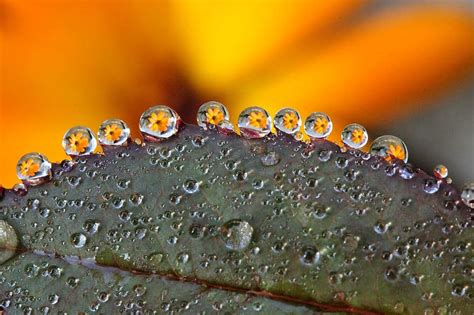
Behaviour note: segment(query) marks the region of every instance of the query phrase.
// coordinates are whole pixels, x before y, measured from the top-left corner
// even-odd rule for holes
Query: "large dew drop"
[[[272,124],[271,118],[267,112],[263,108],[257,107],[250,107],[241,112],[238,119],[238,126],[240,130],[242,136],[252,139],[253,138],[261,138],[269,134],[271,130]]]
[[[329,116],[324,113],[316,112],[311,114],[306,118],[304,126],[305,131],[310,138],[321,139],[328,137],[332,131],[333,125]]]
[[[18,244],[18,238],[14,228],[5,221],[0,219],[0,265],[2,264],[15,255]]]
[[[100,144],[105,145],[114,145],[116,146],[126,144],[130,137],[130,130],[126,123],[119,119],[108,119],[103,122],[99,128],[98,133],[98,137]]]
[[[224,241],[226,247],[231,250],[237,251],[242,250],[248,247],[251,241],[253,234],[254,229],[248,222],[239,219],[235,219],[227,222],[222,225],[221,230],[221,235]]]
[[[229,114],[227,108],[223,104],[213,101],[203,103],[200,107],[197,114],[197,122],[200,127],[207,129],[208,125],[217,125],[221,122],[225,120],[229,121]]]
[[[39,153],[28,153],[20,158],[17,164],[16,171],[18,178],[27,183],[31,185],[37,185],[50,179],[51,177],[51,165],[45,156]]]
[[[472,209],[474,209],[474,183],[470,183],[466,185],[463,188],[461,195],[461,197],[463,201],[466,205]]]
[[[284,133],[289,134],[294,134],[299,131],[302,123],[301,118],[298,112],[291,108],[283,108],[277,112],[274,118],[274,124],[276,128]]]
[[[148,109],[142,114],[140,118],[139,127],[145,139],[150,140],[156,140],[169,138],[178,132],[181,120],[178,114],[172,109],[166,106],[159,105]]]
[[[94,152],[97,146],[97,142],[92,132],[89,128],[81,126],[77,126],[68,130],[63,137],[62,145],[67,155],[72,156],[79,156],[88,155]]]
[[[355,149],[359,149],[365,146],[368,140],[368,134],[366,130],[363,126],[359,124],[353,123],[345,126],[341,134],[341,138],[344,144],[351,148]]]
[[[400,138],[390,135],[385,135],[375,139],[372,143],[370,147],[369,152],[374,155],[377,155],[382,157],[388,161],[392,161],[394,159],[398,159],[403,161],[406,163],[408,160],[408,151],[406,146],[404,142]]]

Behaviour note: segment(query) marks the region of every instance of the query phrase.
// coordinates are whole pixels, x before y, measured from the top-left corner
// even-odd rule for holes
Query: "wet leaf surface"
[[[473,229],[469,210],[460,200],[459,193],[445,182],[439,184],[423,172],[399,162],[392,164],[356,151],[342,152],[338,146],[326,141],[318,141],[308,145],[285,136],[251,140],[186,125],[177,135],[163,142],[108,149],[105,156],[79,157],[71,170],[55,165],[53,181],[29,189],[24,197],[7,190],[0,204],[0,218],[13,227],[21,244],[17,249],[17,255],[0,265],[0,300],[3,308],[12,313],[32,310],[36,313],[46,310],[53,312],[124,312],[255,313],[282,312],[300,314],[322,311],[339,312],[428,314],[458,312],[469,315],[473,305]],[[70,278],[80,279],[77,288],[70,288]]]

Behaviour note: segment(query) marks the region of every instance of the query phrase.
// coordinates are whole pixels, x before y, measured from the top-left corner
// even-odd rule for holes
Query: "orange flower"
[[[207,122],[211,124],[216,125],[223,120],[224,120],[224,113],[220,110],[217,108],[209,108],[206,113],[207,121]]]
[[[40,164],[36,162],[32,159],[31,158],[27,160],[22,162],[20,167],[20,171],[23,176],[27,176],[30,177],[35,175],[38,171],[40,167]]]
[[[250,113],[248,117],[249,119],[249,124],[254,127],[257,128],[263,129],[267,127],[267,119],[263,113],[261,112],[254,111]]]
[[[110,124],[112,125],[107,125],[105,129],[105,136],[107,140],[113,142],[117,141],[120,137],[122,133],[122,130],[118,125],[114,124]]]
[[[159,113],[152,113],[150,117],[148,118],[149,122],[149,125],[148,125],[151,130],[157,132],[155,131],[164,132],[168,130],[168,129],[170,118],[165,112],[161,111],[157,112]]]
[[[352,142],[357,144],[361,143],[364,139],[365,138],[365,134],[364,134],[363,130],[359,129],[356,129],[352,131],[351,136],[352,134],[351,140]]]
[[[328,126],[329,123],[327,119],[318,117],[315,122],[314,127],[313,127],[316,132],[320,134],[324,134],[327,130]]]
[[[391,144],[386,152],[388,154],[386,158],[386,160],[390,161],[391,160],[394,158],[399,159],[403,161],[405,158],[405,152],[403,148],[399,145],[394,146],[394,145]]]
[[[297,115],[292,112],[286,112],[283,118],[283,127],[289,130],[293,130],[297,125],[298,121]]]
[[[86,150],[89,145],[89,140],[87,136],[86,136],[81,132],[77,132],[69,137],[69,141],[70,149],[73,152],[80,154],[84,152]]]

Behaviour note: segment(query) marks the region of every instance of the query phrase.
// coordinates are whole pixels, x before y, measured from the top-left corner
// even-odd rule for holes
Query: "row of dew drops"
[[[160,105],[148,109],[140,116],[139,127],[145,141],[158,141],[169,138],[178,132],[182,121],[178,114],[172,109],[166,106]],[[265,109],[253,106],[246,109],[241,112],[238,119],[238,125],[240,132],[243,137],[252,139],[266,137],[272,130],[272,119]],[[37,185],[51,178],[51,164],[44,155],[37,153],[28,153],[20,158],[17,165],[17,176],[25,183],[31,185]],[[227,108],[219,102],[211,101],[200,106],[197,115],[197,124],[204,129],[215,128],[221,133],[228,134],[235,132],[233,124],[229,120],[229,114]],[[63,137],[62,145],[67,155],[72,156],[81,156],[88,155],[94,152],[97,146],[97,141],[89,127],[77,126],[68,130]],[[102,146],[118,146],[127,145],[130,140],[130,130],[126,123],[119,119],[107,119],[100,125],[97,135],[99,142]],[[389,161],[397,159],[407,162],[408,158],[408,152],[405,143],[397,137],[390,135],[385,135],[375,139],[370,146],[369,153],[382,157]],[[300,130],[302,123],[301,117],[297,111],[291,108],[283,108],[277,112],[274,118],[274,127],[280,132],[294,136],[298,140],[303,140],[303,134]],[[307,117],[304,123],[304,130],[310,139],[314,140],[327,138],[332,133],[333,125],[329,116],[321,112],[314,112]],[[341,134],[341,139],[344,144],[344,148],[360,149],[366,145],[368,140],[367,130],[361,124],[353,123],[344,127]],[[461,195],[463,202],[471,208],[474,208],[474,182],[465,186]],[[434,170],[434,175],[440,180],[447,179],[448,169],[443,165],[437,165]],[[17,184],[16,189],[23,190],[27,188],[23,184]]]

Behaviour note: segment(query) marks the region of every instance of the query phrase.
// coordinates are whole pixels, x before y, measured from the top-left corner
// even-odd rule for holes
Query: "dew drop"
[[[222,104],[218,102],[214,101],[203,103],[198,110],[197,117],[197,122],[200,127],[207,129],[209,125],[217,125],[223,121],[229,121],[229,114],[227,108]]]
[[[284,133],[289,134],[294,134],[299,131],[302,123],[301,118],[298,112],[291,108],[283,108],[277,112],[274,118],[274,124],[276,128]]]
[[[267,153],[261,157],[261,161],[264,166],[273,166],[279,163],[280,161],[280,157],[278,153],[272,151]]]
[[[16,172],[19,179],[31,185],[37,185],[49,180],[51,177],[51,165],[45,156],[39,153],[34,152],[22,156],[19,160],[16,167]]]
[[[262,108],[254,106],[255,107],[250,107],[241,112],[238,119],[238,126],[243,137],[252,139],[255,138],[261,138],[269,134],[271,130],[272,122],[271,118],[267,112]]]
[[[320,258],[320,252],[313,246],[307,246],[303,248],[301,252],[300,259],[303,264],[310,265],[314,264],[319,262]]]
[[[81,126],[77,126],[69,129],[63,136],[62,145],[67,155],[72,156],[81,156],[88,155],[94,152],[97,146],[97,142],[92,132],[89,128]]]
[[[178,114],[172,109],[166,106],[162,105],[158,105],[148,109],[141,115],[139,123],[139,127],[145,139],[150,141],[169,138],[178,132],[181,120]]]
[[[385,135],[375,139],[372,143],[369,150],[370,154],[380,156],[388,161],[392,161],[394,159],[398,159],[403,161],[406,163],[408,160],[408,151],[406,146],[404,142],[400,138],[390,135]]]
[[[193,179],[189,179],[185,181],[183,185],[183,188],[185,192],[191,194],[196,193],[199,189],[200,183]]]
[[[311,114],[306,118],[304,126],[305,131],[308,136],[312,138],[320,139],[328,137],[332,131],[333,125],[331,120],[327,114],[319,112],[316,112]]]
[[[235,133],[234,125],[228,120],[223,120],[218,123],[217,128],[220,133],[227,135]]]
[[[126,123],[119,119],[109,119],[104,121],[103,121],[99,128],[97,136],[100,144],[105,145],[113,145],[118,146],[127,143],[130,138],[130,130]]]
[[[429,178],[424,181],[423,190],[427,193],[432,194],[436,193],[439,189],[440,186],[438,181],[437,180],[432,178]]]
[[[80,233],[74,233],[73,235],[72,233],[70,240],[73,246],[77,248],[81,248],[85,246],[87,241],[87,237],[84,234]]]
[[[251,241],[253,234],[254,229],[248,222],[239,219],[236,219],[225,222],[221,228],[221,235],[227,248],[235,251],[242,250],[248,247]]]
[[[443,179],[447,177],[448,175],[448,168],[445,166],[441,164],[438,165],[434,167],[433,173],[436,178]]]
[[[472,209],[474,209],[474,183],[469,183],[463,187],[461,195],[462,200],[466,205]]]
[[[359,149],[365,146],[368,140],[368,134],[366,129],[361,125],[356,123],[352,123],[344,127],[344,128],[341,134],[341,138],[344,144],[351,148],[355,149]]]
[[[2,264],[15,255],[18,244],[18,238],[16,232],[13,227],[3,220],[0,220],[0,265]]]

